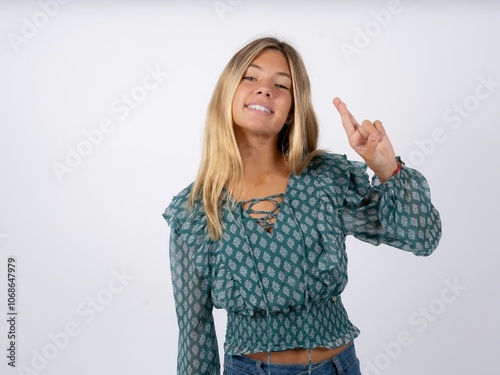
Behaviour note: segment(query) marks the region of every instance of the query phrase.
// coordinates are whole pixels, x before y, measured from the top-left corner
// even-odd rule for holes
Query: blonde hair
[[[263,37],[255,40],[247,44],[232,57],[224,69],[218,80],[210,101],[207,112],[202,157],[197,177],[192,187],[188,201],[188,206],[192,208],[198,199],[202,199],[204,209],[207,219],[207,225],[211,239],[222,238],[222,225],[220,219],[221,198],[225,186],[233,187],[240,180],[243,174],[243,165],[234,133],[233,125],[232,106],[233,98],[245,72],[254,59],[266,49],[272,49],[280,51],[287,59],[291,74],[293,99],[290,112],[291,116],[290,124],[282,129],[277,145],[283,154],[291,172],[298,175],[303,171],[313,156],[321,151],[316,149],[319,129],[311,98],[310,81],[303,61],[299,53],[289,44],[272,37]]]

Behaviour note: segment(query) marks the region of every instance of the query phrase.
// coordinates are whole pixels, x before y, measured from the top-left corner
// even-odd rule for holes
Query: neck
[[[264,176],[277,173],[281,174],[288,171],[285,160],[282,153],[276,148],[276,139],[265,140],[260,139],[255,141],[247,140],[238,143],[239,149],[243,164],[243,180],[250,181],[259,180]]]
[[[237,137],[238,145],[243,165],[243,175],[241,181],[237,182],[234,188],[234,193],[239,199],[243,199],[283,192],[285,188],[290,173],[286,162],[282,153],[278,150],[276,145],[277,139],[275,137],[267,139],[246,138],[243,140]]]

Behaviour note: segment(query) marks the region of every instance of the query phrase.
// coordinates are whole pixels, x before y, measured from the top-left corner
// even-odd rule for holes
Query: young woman
[[[351,235],[375,245],[383,243],[424,256],[429,255],[437,247],[441,234],[440,218],[430,199],[430,192],[425,178],[417,171],[406,167],[396,154],[380,121],[358,123],[338,97],[333,100],[353,149],[364,159],[365,163],[350,161],[344,156],[317,150],[318,126],[312,104],[309,80],[304,64],[298,52],[288,44],[273,38],[262,38],[250,42],[233,56],[219,78],[208,109],[202,160],[196,180],[174,198],[163,215],[171,227],[170,260],[179,331],[178,352],[178,374],[219,374],[220,369],[217,340],[212,314],[213,307],[227,309],[224,371],[226,375],[247,374],[361,374],[353,342],[360,332],[350,321],[341,301],[341,294],[347,282],[346,236]],[[370,183],[366,170],[366,164],[377,176]]]

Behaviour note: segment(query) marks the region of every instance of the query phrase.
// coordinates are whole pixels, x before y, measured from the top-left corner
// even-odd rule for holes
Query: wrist
[[[393,163],[380,173],[375,172],[379,180],[383,183],[387,182],[389,180],[395,175],[400,172],[404,164],[404,163],[399,156],[396,156]]]

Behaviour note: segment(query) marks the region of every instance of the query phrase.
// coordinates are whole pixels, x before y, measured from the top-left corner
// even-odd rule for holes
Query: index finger
[[[336,97],[333,99],[333,103],[341,116],[342,123],[348,135],[351,136],[356,130],[359,124],[347,108],[346,104],[340,100],[340,98]]]

